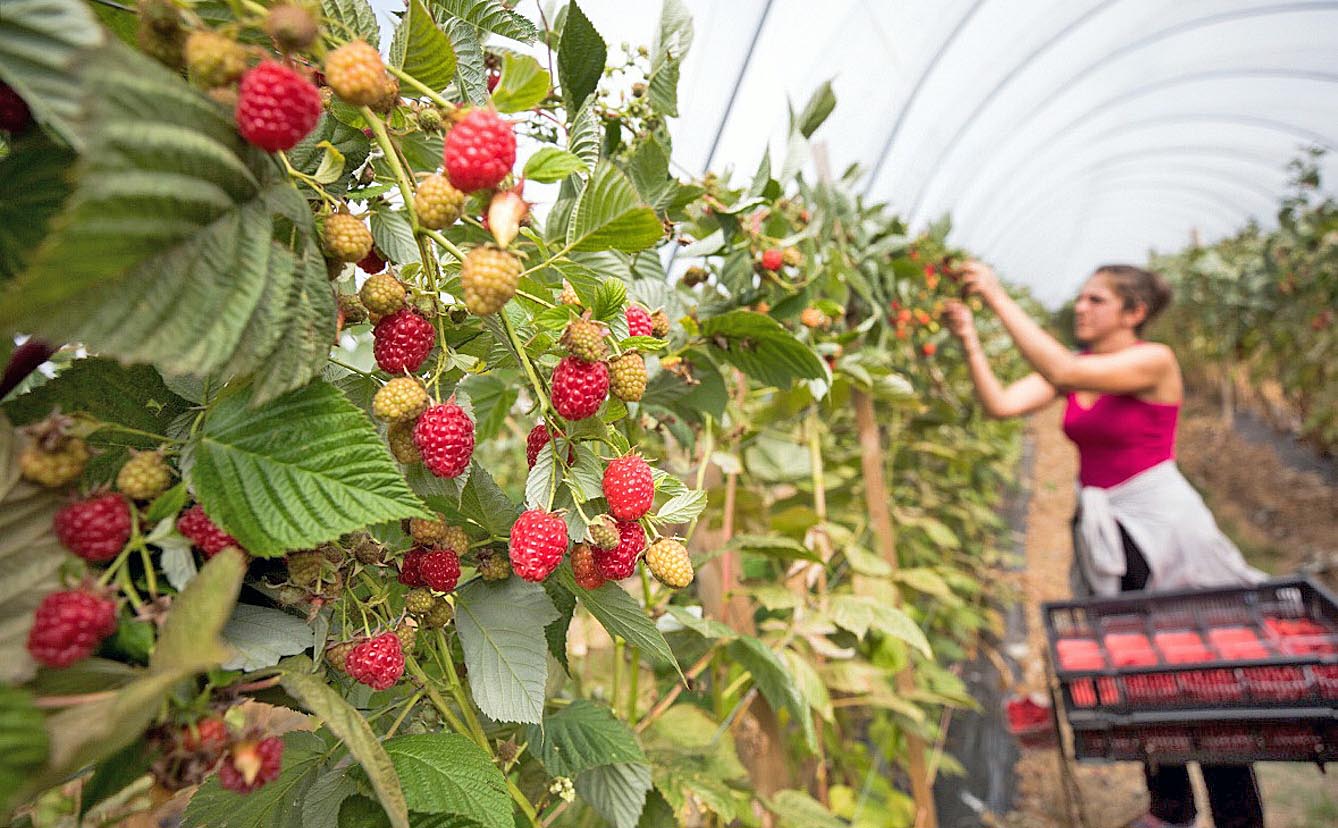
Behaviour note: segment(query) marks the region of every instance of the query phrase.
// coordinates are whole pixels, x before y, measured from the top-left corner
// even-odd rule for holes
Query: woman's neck
[[[1138,342],[1140,337],[1132,330],[1126,329],[1111,333],[1107,336],[1089,343],[1088,350],[1092,353],[1112,353],[1128,347]]]

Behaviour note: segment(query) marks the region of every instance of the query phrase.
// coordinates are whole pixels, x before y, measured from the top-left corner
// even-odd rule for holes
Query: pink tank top
[[[1145,402],[1129,395],[1099,395],[1089,408],[1081,407],[1074,393],[1068,393],[1062,431],[1077,445],[1080,460],[1079,480],[1082,485],[1110,488],[1149,468],[1174,457],[1176,427],[1180,405]]]

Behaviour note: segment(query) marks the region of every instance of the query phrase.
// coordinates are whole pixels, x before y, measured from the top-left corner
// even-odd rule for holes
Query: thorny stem
[[[420,227],[418,232],[429,238],[440,246],[453,256],[458,261],[463,261],[465,254],[457,246],[438,231],[432,230],[424,227]]]

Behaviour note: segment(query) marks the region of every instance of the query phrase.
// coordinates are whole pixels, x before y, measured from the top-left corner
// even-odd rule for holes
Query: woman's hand
[[[950,300],[945,304],[943,320],[945,325],[952,335],[965,342],[974,339],[976,335],[973,314],[970,308],[962,302],[955,300]]]
[[[986,303],[991,303],[995,297],[1003,292],[998,278],[993,269],[987,265],[977,260],[971,260],[961,267],[959,271],[962,287],[962,292],[964,297],[974,294],[979,294]]]

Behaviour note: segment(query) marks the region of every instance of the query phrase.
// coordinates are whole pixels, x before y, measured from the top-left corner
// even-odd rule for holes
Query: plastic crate
[[[1338,708],[1338,599],[1315,583],[1299,577],[1250,586],[1178,591],[1125,593],[1115,597],[1047,603],[1042,610],[1063,706],[1071,722],[1112,714],[1230,708],[1285,711],[1300,708]]]
[[[1081,760],[1131,761],[1179,763],[1192,761],[1230,764],[1264,761],[1338,762],[1338,719],[1331,710],[1314,709],[1283,718],[1266,711],[1217,711],[1187,720],[1170,718],[1175,714],[1146,714],[1124,717],[1115,716],[1073,723],[1074,757]]]

